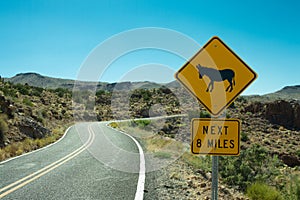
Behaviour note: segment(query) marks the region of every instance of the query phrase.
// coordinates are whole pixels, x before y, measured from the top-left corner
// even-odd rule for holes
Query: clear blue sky
[[[0,4],[0,74],[4,77],[10,77],[22,72],[36,72],[49,76],[75,79],[82,62],[96,46],[111,36],[130,29],[146,27],[161,27],[176,30],[192,38],[202,46],[213,36],[217,35],[227,44],[252,68],[258,73],[259,77],[243,94],[263,94],[276,91],[287,85],[293,85],[300,84],[300,1],[263,1],[259,0],[243,1],[201,1],[137,0],[117,0],[113,1],[85,0],[12,0],[6,1],[2,0]],[[130,55],[124,59],[127,67],[144,63],[138,59],[144,59],[148,62],[160,62],[167,61],[174,70],[179,69],[184,61],[164,54],[159,56],[145,51],[144,58],[141,52],[135,56]],[[101,81],[117,81],[120,74],[108,75]]]

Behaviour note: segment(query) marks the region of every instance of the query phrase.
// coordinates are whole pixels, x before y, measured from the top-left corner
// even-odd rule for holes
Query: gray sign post
[[[212,156],[212,200],[217,200],[218,198],[218,156]]]

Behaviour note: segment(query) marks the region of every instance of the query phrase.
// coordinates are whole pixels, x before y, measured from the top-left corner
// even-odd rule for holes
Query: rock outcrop
[[[20,132],[24,134],[29,137],[34,138],[32,139],[42,138],[46,136],[51,134],[51,131],[33,120],[29,118],[23,118],[21,122],[20,121],[18,127],[20,131]]]
[[[294,155],[284,154],[284,153],[280,155],[279,154],[279,158],[287,165],[291,167],[300,166],[300,161],[298,157]]]
[[[0,108],[2,112],[7,114],[8,116],[8,117],[12,118],[14,114],[14,113],[16,110],[15,105],[14,107],[13,102],[8,99],[4,98],[6,97],[2,95],[0,95]]]
[[[277,124],[283,126],[287,128],[300,130],[300,106],[299,102],[295,101],[294,101],[277,100],[277,101],[265,103],[257,102],[255,102],[246,107],[245,110],[247,112],[251,112],[254,114],[259,115],[270,121],[272,123]]]

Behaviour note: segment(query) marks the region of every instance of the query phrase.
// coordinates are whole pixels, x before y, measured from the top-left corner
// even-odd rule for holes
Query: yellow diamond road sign
[[[220,155],[239,155],[240,151],[240,121],[237,119],[205,119],[192,119],[192,142],[191,149],[192,153],[197,154]]]
[[[256,79],[257,76],[255,72],[244,62],[223,42],[217,37],[213,37],[210,41],[175,74],[176,79],[184,85],[203,105],[208,111],[214,115],[219,115],[226,107],[230,105],[239,94]]]

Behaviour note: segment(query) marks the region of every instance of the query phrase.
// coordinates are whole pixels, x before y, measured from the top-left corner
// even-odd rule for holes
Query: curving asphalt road
[[[124,169],[141,169],[141,156],[137,145],[133,139],[126,135],[107,127],[105,122],[95,122],[91,123],[80,123],[73,126],[68,130],[64,138],[55,144],[37,151],[22,156],[5,162],[0,163],[0,199],[24,200],[29,199],[36,200],[53,199],[93,199],[97,200],[108,199],[157,199],[155,192],[155,173],[150,173],[146,175],[146,181],[140,173],[129,172],[128,170],[121,170],[111,166],[114,162],[118,166],[124,166]],[[137,191],[143,192],[145,187],[146,192],[137,196]],[[125,156],[119,152],[127,152],[130,156]],[[93,153],[93,148],[98,150],[97,151]],[[97,154],[102,156],[97,157]]]

